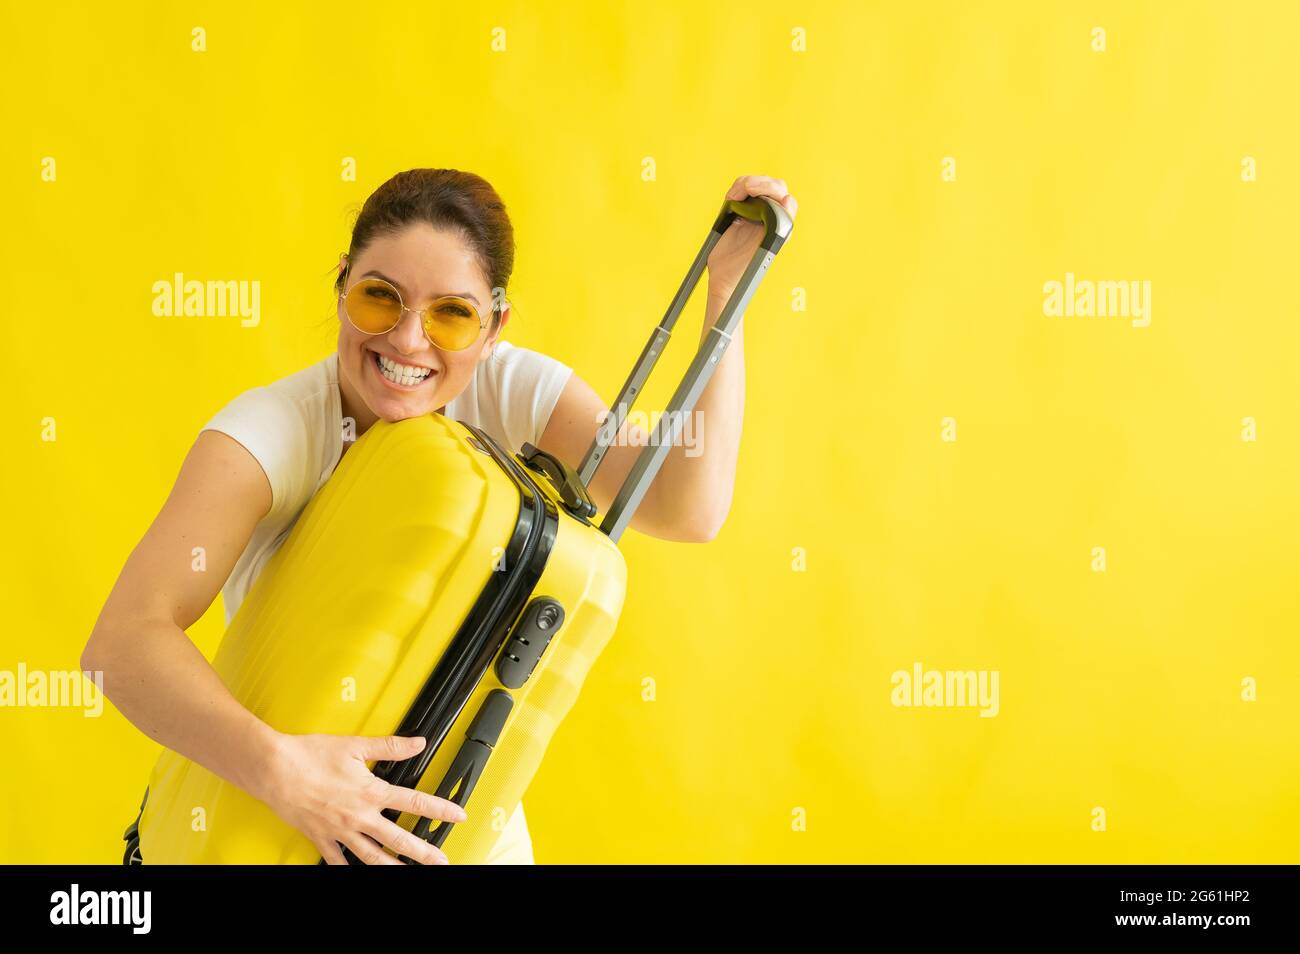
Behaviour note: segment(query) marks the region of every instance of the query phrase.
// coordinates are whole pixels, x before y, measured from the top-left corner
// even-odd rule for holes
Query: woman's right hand
[[[369,770],[367,761],[402,761],[421,753],[426,741],[421,737],[386,736],[376,737],[317,734],[296,735],[276,733],[253,794],[273,809],[279,817],[309,838],[328,864],[346,864],[340,843],[366,864],[403,864],[381,846],[385,846],[421,864],[449,864],[442,850],[412,834],[382,815],[383,809],[396,809],[436,821],[463,822],[467,816],[463,809],[452,801],[383,781]]]

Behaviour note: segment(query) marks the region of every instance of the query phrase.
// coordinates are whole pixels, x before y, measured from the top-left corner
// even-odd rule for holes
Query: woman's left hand
[[[738,216],[719,240],[708,257],[709,294],[730,298],[764,235],[764,226]],[[789,192],[785,180],[765,176],[751,175],[738,178],[725,195],[727,200],[742,200],[755,196],[766,196],[777,201],[793,219],[797,211],[797,202]]]

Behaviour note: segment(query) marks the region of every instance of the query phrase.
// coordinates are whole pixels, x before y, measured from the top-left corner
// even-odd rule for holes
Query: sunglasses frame
[[[443,351],[454,352],[468,350],[481,336],[483,331],[488,325],[488,321],[474,302],[460,296],[448,295],[437,298],[424,309],[414,309],[406,306],[399,290],[389,282],[377,277],[368,277],[359,280],[339,294],[338,299],[349,322],[357,331],[369,335],[387,334],[400,323],[406,312],[413,312],[420,316],[422,329],[427,340],[436,348]],[[391,326],[381,331],[371,332],[359,327],[350,314],[347,307],[347,296],[363,282],[373,282],[391,289],[397,299],[400,309],[397,318]],[[435,307],[444,302],[458,302],[469,308],[479,319],[479,333],[473,341],[461,348],[448,348],[435,341],[429,332],[430,314]],[[490,316],[497,312],[494,304]]]

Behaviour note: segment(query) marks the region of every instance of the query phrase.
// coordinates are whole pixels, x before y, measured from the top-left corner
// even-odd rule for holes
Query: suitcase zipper
[[[416,757],[397,764],[400,768],[387,781],[404,786],[421,778],[475,688],[503,645],[514,620],[523,609],[521,595],[526,596],[540,577],[554,539],[558,515],[549,499],[523,470],[512,461],[489,436],[470,425],[465,425],[488,446],[499,463],[530,495],[533,503],[525,536],[516,559],[489,605],[475,621],[477,604],[465,623],[472,623],[473,636],[457,655],[449,679],[430,678],[396,735],[424,735],[427,747]],[[451,685],[459,690],[439,705],[436,698]],[[547,545],[539,559],[538,549],[545,538]],[[395,765],[389,762],[377,764],[376,769]],[[495,631],[501,631],[498,640],[491,639]],[[452,646],[463,641],[459,633]],[[519,603],[512,612],[511,603]]]
[[[427,745],[417,757],[400,762],[385,761],[376,764],[373,774],[397,786],[416,787],[482,678],[500,652],[546,564],[555,539],[559,518],[558,510],[527,473],[490,436],[475,426],[464,425],[515,482],[521,494],[520,517],[507,547],[508,575],[495,589],[485,589],[394,735],[423,736]],[[456,784],[468,765],[473,779],[457,793],[464,805],[496,739],[494,734],[490,742],[470,735],[440,786]],[[443,822],[434,834],[439,845],[450,833],[451,824]],[[382,815],[395,822],[404,812],[387,808]],[[340,846],[349,865],[357,862],[346,846]],[[489,698],[495,709],[504,703],[492,694]],[[465,764],[469,748],[473,748],[476,757]],[[487,701],[475,719],[475,726],[488,707]],[[518,554],[511,562],[509,556],[513,549]],[[511,700],[505,690],[497,690]]]

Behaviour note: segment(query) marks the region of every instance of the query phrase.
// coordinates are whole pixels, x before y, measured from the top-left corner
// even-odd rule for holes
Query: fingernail
[[[468,817],[467,813],[462,809],[457,812],[457,821],[462,822],[466,821]]]

